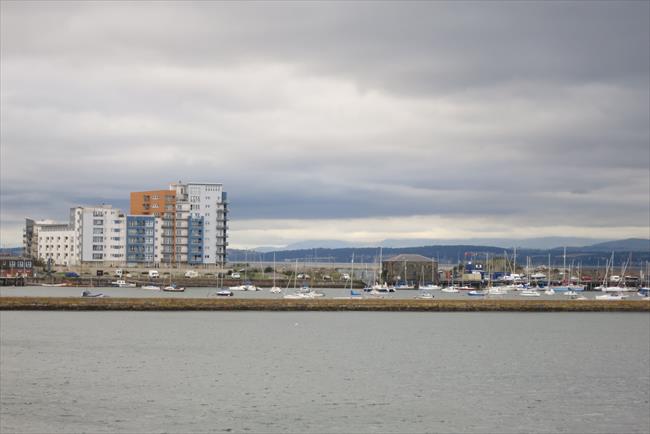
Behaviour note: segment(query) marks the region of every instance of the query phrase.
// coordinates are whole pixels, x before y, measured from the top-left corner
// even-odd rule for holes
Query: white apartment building
[[[75,207],[70,210],[71,225],[74,229],[77,245],[75,250],[83,262],[116,262],[121,263],[126,260],[126,216],[121,210],[113,208],[110,204],[92,207]]]
[[[37,235],[37,257],[45,262],[52,261],[52,264],[65,266],[78,264],[78,256],[76,253],[76,234],[74,230],[70,229],[68,225],[47,225],[39,228]]]
[[[227,193],[223,191],[223,185],[219,183],[199,183],[192,182],[185,184],[179,183],[170,185],[170,190],[176,190],[176,230],[177,234],[176,243],[176,249],[181,255],[181,261],[193,264],[224,264],[226,259],[227,235]]]

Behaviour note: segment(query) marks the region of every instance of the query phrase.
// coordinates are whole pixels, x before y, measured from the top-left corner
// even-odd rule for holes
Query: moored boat
[[[178,287],[174,284],[169,285],[171,286],[167,286],[163,288],[163,291],[168,292],[184,292],[186,288],[182,287]]]

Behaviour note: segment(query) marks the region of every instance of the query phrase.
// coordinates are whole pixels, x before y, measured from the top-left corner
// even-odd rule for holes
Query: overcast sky
[[[20,245],[24,217],[66,219],[69,206],[107,202],[128,210],[129,191],[164,188],[173,180],[223,182],[231,203],[230,247],[278,245],[314,238],[365,242],[390,238],[428,238],[574,236],[601,238],[650,237],[650,2],[511,2],[317,3],[111,2],[107,3],[1,2],[1,245]]]

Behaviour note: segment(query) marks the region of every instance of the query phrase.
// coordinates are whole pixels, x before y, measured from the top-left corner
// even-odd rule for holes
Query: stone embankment
[[[112,311],[251,311],[393,311],[397,312],[476,311],[550,312],[650,312],[650,302],[643,300],[603,301],[595,300],[434,300],[400,299],[325,299],[303,300],[217,298],[203,299],[181,298],[86,298],[20,297],[0,297],[0,310],[29,310]]]

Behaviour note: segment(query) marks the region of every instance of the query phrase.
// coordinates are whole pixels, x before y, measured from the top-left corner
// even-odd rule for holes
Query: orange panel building
[[[130,214],[135,215],[151,215],[162,219],[163,261],[168,263],[174,261],[174,253],[176,249],[176,214],[175,210],[176,206],[176,192],[173,190],[151,190],[153,191],[133,192],[130,193]]]
[[[130,214],[135,215],[152,215],[156,217],[164,218],[166,213],[170,214],[170,217],[174,215],[175,211],[176,200],[175,191],[171,190],[152,190],[154,191],[134,192],[130,192]]]

